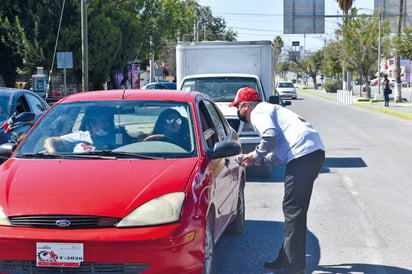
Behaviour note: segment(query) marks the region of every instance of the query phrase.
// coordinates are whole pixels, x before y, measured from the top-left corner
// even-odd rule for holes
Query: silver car
[[[297,99],[297,93],[296,88],[293,82],[289,81],[279,81],[276,86],[276,89],[282,99]]]

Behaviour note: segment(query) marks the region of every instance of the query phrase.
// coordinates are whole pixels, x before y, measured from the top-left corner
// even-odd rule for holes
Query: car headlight
[[[11,226],[11,224],[8,217],[4,212],[2,207],[0,207],[0,225],[9,226]]]
[[[147,202],[134,210],[120,221],[116,226],[119,227],[147,226],[157,225],[175,222],[179,220],[182,207],[184,202],[185,196],[185,192],[175,192],[158,197]]]

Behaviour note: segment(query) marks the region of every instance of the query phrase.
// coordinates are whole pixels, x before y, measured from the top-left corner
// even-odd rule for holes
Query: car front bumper
[[[23,273],[37,273],[41,271],[47,273],[49,269],[55,272],[65,271],[76,272],[92,272],[92,268],[99,269],[107,267],[111,269],[118,269],[120,273],[201,273],[203,266],[204,234],[203,225],[200,219],[195,218],[184,223],[166,225],[157,227],[131,228],[75,229],[71,230],[59,229],[44,229],[0,226],[0,271],[7,273],[22,273],[22,267],[34,268],[32,272]],[[58,267],[44,267],[36,266],[37,253],[36,242],[49,243],[83,243],[83,260],[78,268]]]

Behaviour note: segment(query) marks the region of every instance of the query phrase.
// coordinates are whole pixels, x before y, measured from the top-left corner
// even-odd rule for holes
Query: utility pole
[[[381,36],[381,29],[382,13],[381,8],[379,8],[379,19],[378,25],[379,29],[378,38],[378,77],[378,95],[382,94],[381,93],[381,82],[380,78],[381,64],[381,45],[382,41]]]
[[[396,50],[395,64],[396,66],[396,78],[394,102],[400,102],[402,101],[401,90],[401,75],[400,56],[397,48]],[[398,38],[401,36],[402,32],[402,22],[403,16],[404,0],[400,0],[399,13],[398,17],[397,34]]]
[[[88,0],[82,0],[81,3],[81,25],[82,47],[82,92],[84,92],[88,91],[88,85],[89,81],[88,76],[88,34],[87,27],[88,29],[87,16],[87,4]]]

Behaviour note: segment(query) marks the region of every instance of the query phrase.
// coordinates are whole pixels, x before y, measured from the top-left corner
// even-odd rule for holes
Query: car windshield
[[[283,82],[282,82],[278,84],[278,87],[281,88],[292,88],[294,87],[293,83]]]
[[[22,144],[14,157],[35,158],[39,157],[48,158],[56,157],[99,158],[172,158],[195,157],[197,147],[192,115],[188,103],[165,101],[117,100],[119,101],[86,101],[56,104],[40,121]]]
[[[189,79],[184,82],[181,89],[185,91],[198,91],[206,94],[211,97],[214,101],[219,102],[232,102],[235,98],[237,92],[240,88],[245,87],[250,87],[256,89],[260,94],[262,93],[256,81],[257,80],[253,78],[241,77],[212,77],[202,78],[200,77],[195,79]]]

